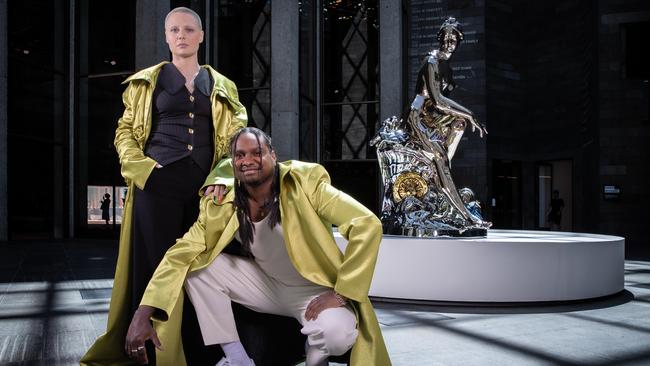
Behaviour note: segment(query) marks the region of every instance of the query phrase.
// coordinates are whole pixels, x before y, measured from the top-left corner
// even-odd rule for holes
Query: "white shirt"
[[[260,221],[253,223],[255,229],[250,249],[254,257],[256,262],[266,274],[284,284],[290,286],[308,286],[313,284],[300,275],[295,268],[290,259],[287,252],[281,225],[277,224],[272,228],[269,227],[268,222],[269,215]]]

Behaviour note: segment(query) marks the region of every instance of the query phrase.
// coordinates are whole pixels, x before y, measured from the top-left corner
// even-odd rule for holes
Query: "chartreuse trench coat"
[[[114,142],[119,156],[122,174],[125,179],[128,189],[121,228],[119,251],[111,299],[106,333],[97,340],[80,361],[80,365],[123,365],[134,364],[123,351],[126,333],[131,319],[130,308],[131,300],[130,267],[133,196],[136,187],[143,189],[150,174],[156,164],[154,160],[144,155],[144,148],[152,127],[152,98],[159,72],[166,61],[140,71],[125,80],[123,84],[128,84],[123,95],[124,111],[123,116],[119,119]],[[214,82],[210,97],[212,109],[214,156],[212,164],[213,168],[229,154],[229,138],[247,123],[246,110],[239,101],[235,84],[209,66],[205,65]],[[168,357],[160,359],[159,365],[185,365],[184,356],[180,347],[174,350],[174,342],[168,342],[167,356],[177,352],[177,360]],[[215,169],[205,181],[211,184],[228,182],[216,175],[224,170]]]
[[[279,165],[281,222],[286,248],[291,262],[302,276],[313,283],[332,289],[349,299],[357,315],[359,335],[351,351],[351,366],[380,366],[391,365],[373,308],[368,298],[368,293],[374,270],[382,234],[381,222],[373,213],[348,195],[334,188],[330,183],[329,175],[321,165],[296,161],[288,161]],[[169,249],[154,274],[140,304],[158,308],[152,317],[159,323],[158,332],[165,351],[159,353],[159,360],[175,360],[163,363],[168,366],[180,361],[174,352],[178,349],[180,330],[177,318],[181,316],[183,287],[188,272],[200,270],[209,265],[232,240],[239,226],[233,203],[234,190],[230,190],[220,204],[206,197],[201,200],[199,218],[186,234]],[[332,224],[338,225],[339,233],[349,241],[345,253],[341,253],[333,237]]]

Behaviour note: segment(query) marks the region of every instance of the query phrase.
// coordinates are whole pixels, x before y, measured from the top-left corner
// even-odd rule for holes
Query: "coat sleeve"
[[[248,119],[247,116],[247,112],[245,108],[241,103],[239,99],[237,88],[235,84],[231,82],[231,86],[229,89],[230,98],[228,100],[231,105],[232,109],[232,113],[231,122],[228,131],[226,140],[228,143],[226,151],[224,151],[222,156],[230,155],[228,150],[230,139],[238,130],[242,128],[247,126]]]
[[[118,126],[116,130],[114,142],[119,158],[121,167],[121,174],[126,179],[127,183],[132,182],[140,189],[144,189],[145,184],[151,172],[156,167],[156,162],[152,159],[144,155],[143,151],[136,139],[134,133],[144,133],[141,131],[135,132],[133,128],[135,111],[134,108],[142,108],[145,106],[134,106],[135,95],[137,91],[132,81],[128,86],[123,94],[124,113],[118,121]]]
[[[218,185],[218,184],[226,186],[226,191],[228,191],[233,187],[234,183],[234,177],[231,158],[228,157],[221,160],[217,163],[215,167],[208,176],[205,181],[200,191],[200,194],[203,195],[206,188],[210,185]]]
[[[309,181],[315,185],[311,198],[312,204],[321,218],[326,221],[338,226],[338,230],[344,238],[348,240],[348,244],[345,250],[342,263],[339,268],[334,290],[347,298],[360,302],[366,302],[376,262],[382,235],[382,226],[380,220],[368,209],[349,195],[333,187],[329,182],[329,176],[323,167],[317,165],[310,175]]]
[[[209,202],[208,198],[201,201],[201,207],[198,219],[193,225],[166,253],[164,257],[154,273],[143,295],[140,305],[147,305],[158,309],[153,316],[156,320],[166,321],[173,310],[176,303],[180,295],[189,269],[192,263],[200,254],[206,250],[205,235],[206,207]]]

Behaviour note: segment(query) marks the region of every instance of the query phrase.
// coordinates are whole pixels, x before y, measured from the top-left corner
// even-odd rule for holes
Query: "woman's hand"
[[[216,203],[221,203],[226,192],[226,186],[224,185],[211,185],[207,186],[205,191],[204,196],[209,196]]]

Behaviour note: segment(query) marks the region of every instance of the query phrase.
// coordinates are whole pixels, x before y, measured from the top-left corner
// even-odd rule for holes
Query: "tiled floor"
[[[650,262],[627,261],[626,266],[626,291],[610,298],[579,303],[542,306],[492,307],[375,303],[379,320],[394,365],[650,365]],[[117,244],[113,241],[85,241],[0,243],[0,365],[76,365],[81,355],[104,329],[115,261]]]

